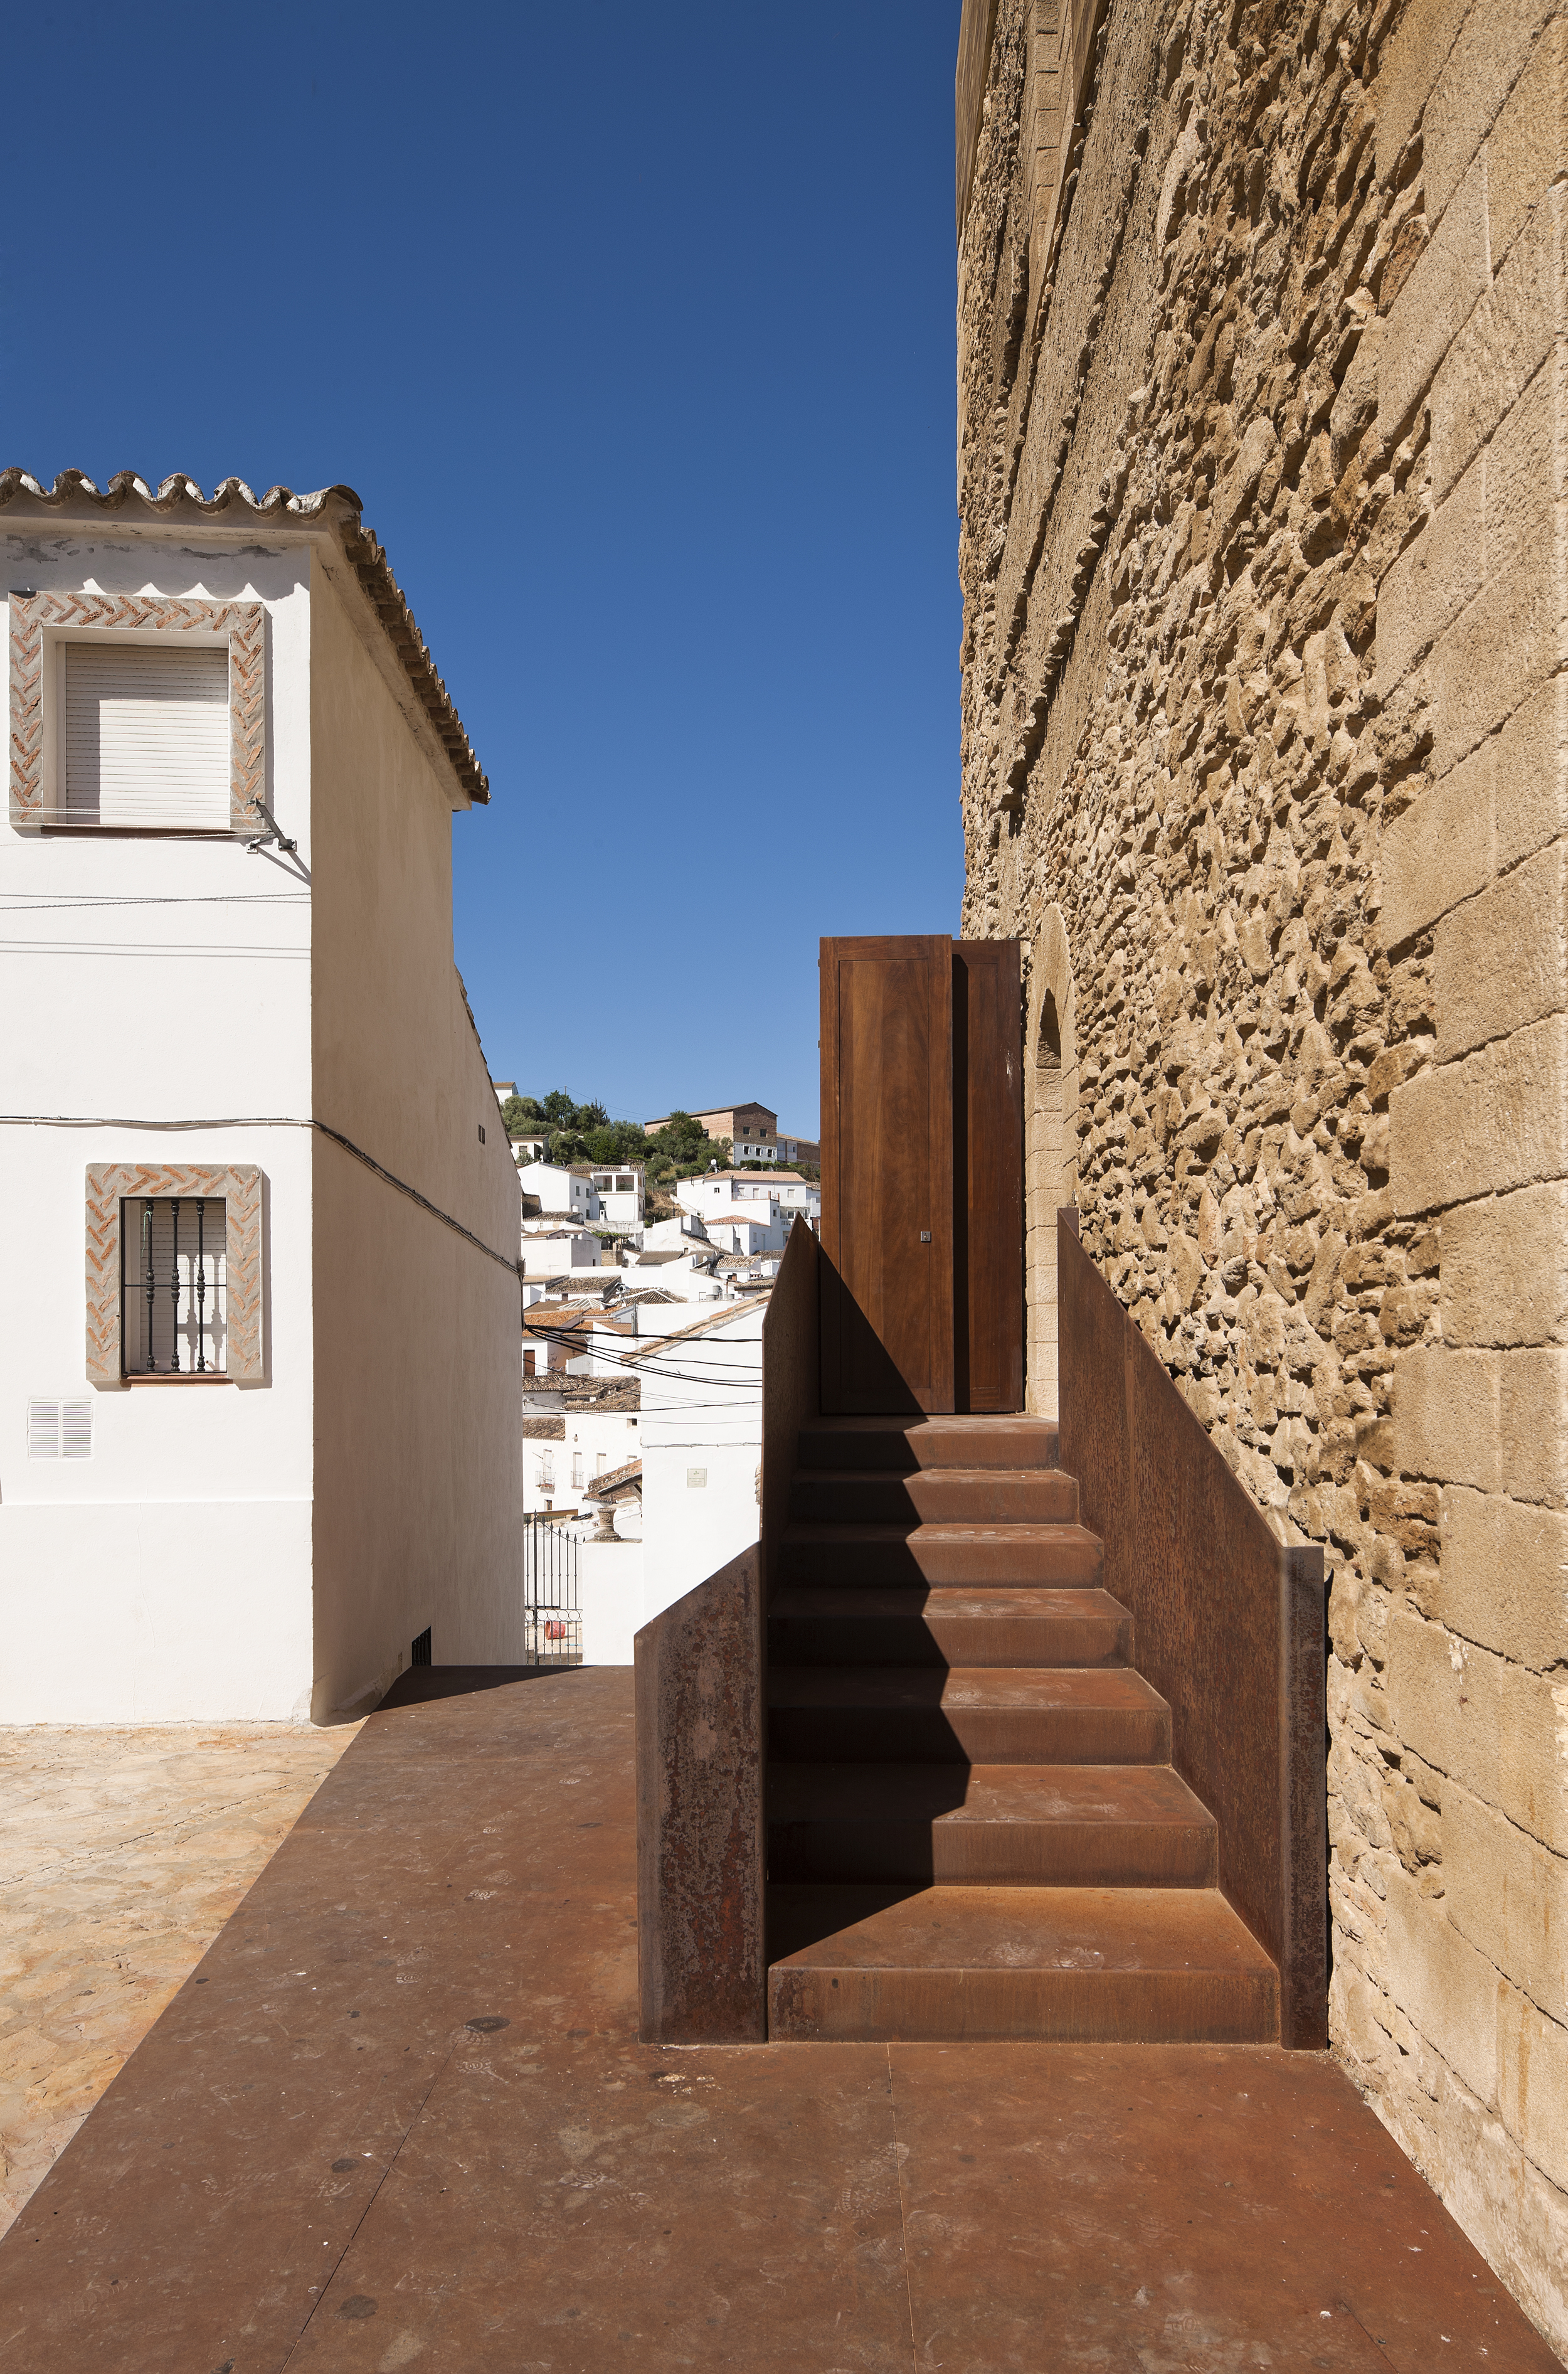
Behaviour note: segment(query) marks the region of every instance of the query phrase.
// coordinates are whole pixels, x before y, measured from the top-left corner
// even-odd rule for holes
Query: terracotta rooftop
[[[101,489],[80,470],[65,470],[48,487],[18,466],[0,471],[0,508],[88,509],[122,517],[146,515],[177,523],[195,520],[227,522],[231,516],[241,530],[256,520],[328,524],[334,529],[345,555],[382,628],[467,798],[475,804],[487,804],[490,791],[453,704],[374,532],[363,526],[361,498],[344,484],[301,495],[276,485],[259,497],[239,477],[225,478],[210,499],[184,474],[173,474],[154,488],[132,471],[119,472]]]
[[[726,1301],[706,1308],[704,1316],[683,1329],[661,1336],[640,1339],[638,1349],[628,1356],[626,1366],[635,1366],[670,1346],[683,1345],[713,1331],[723,1322],[735,1321],[756,1306],[753,1299],[744,1303]]]
[[[642,1459],[638,1457],[593,1479],[591,1486],[583,1487],[583,1499],[588,1500],[608,1498],[617,1493],[623,1493],[634,1483],[640,1487],[642,1473]]]

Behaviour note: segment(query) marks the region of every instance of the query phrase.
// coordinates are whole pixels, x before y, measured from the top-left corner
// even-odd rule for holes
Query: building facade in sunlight
[[[74,1722],[312,1717],[365,1710],[415,1652],[470,1663],[517,1655],[521,1522],[519,1184],[451,948],[451,819],[488,796],[485,779],[356,497],[342,488],[307,497],[116,478],[103,493],[70,472],[48,489],[15,469],[0,476],[9,650],[9,782],[3,858],[8,1030],[3,1206],[26,1237],[0,1352],[9,1436],[0,1446],[0,1594],[7,1634],[0,1722]]]
[[[1292,12],[1205,1],[1112,12],[1080,0],[965,0],[957,86],[958,346],[965,934],[1019,935],[1027,961],[1030,1406],[1054,1410],[1055,1207],[1076,1198],[1084,1244],[1280,1534],[1325,1545],[1331,1578],[1329,1692],[1333,2048],[1545,2333],[1568,2347],[1568,1815],[1562,1677],[1568,1656],[1568,842],[1567,19],[1549,0],[1344,0]]]

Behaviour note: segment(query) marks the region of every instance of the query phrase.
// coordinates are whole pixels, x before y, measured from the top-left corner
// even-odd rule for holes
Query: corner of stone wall
[[[1334,2046],[1391,2128],[1558,2348],[1568,2335],[1568,25],[1549,0],[1353,0],[1305,19],[1211,0],[1107,20],[1089,52],[1041,238],[1040,34],[1032,0],[1000,0],[959,275],[965,929],[1024,936],[1037,1032],[1041,918],[1055,913],[1071,961],[1077,1068],[1071,1137],[1085,1242],[1276,1529],[1325,1545],[1332,1576],[1329,1694]],[[1054,1193],[1040,1133],[1030,1136],[1030,1242]]]

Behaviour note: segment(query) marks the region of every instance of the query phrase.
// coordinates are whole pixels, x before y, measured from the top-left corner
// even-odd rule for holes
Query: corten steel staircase
[[[1023,1416],[821,1417],[802,1427],[767,1628],[767,2032],[774,2039],[984,2039],[1265,2041],[1281,2036],[1278,1968],[1220,1892],[1216,1820],[1171,1766],[1171,1710],[1137,1671],[1133,1618],[1102,1586],[1102,1543],[1080,1524],[1079,1483],[1059,1468],[1057,1427]]]

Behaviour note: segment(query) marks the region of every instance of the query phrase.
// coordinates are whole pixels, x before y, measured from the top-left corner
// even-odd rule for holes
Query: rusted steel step
[[[1125,1666],[1067,1668],[781,1668],[775,1664],[769,1678],[769,1746],[773,1756],[794,1761],[1101,1764],[1169,1762],[1170,1709],[1142,1676]]]
[[[1169,1766],[865,1764],[772,1762],[768,1780],[768,1876],[770,1881],[935,1881],[941,1884],[1210,1887],[1217,1883],[1217,1832],[1213,1817]]]
[[[913,1892],[860,1887],[780,1886],[770,1891],[769,2035],[774,2041],[1009,2040],[1262,2043],[1279,2040],[1278,1975],[1274,1965],[1216,1889],[925,1887]]]
[[[1100,1584],[1104,1555],[1100,1539],[1076,1524],[1015,1524],[1000,1525],[924,1524],[911,1529],[895,1525],[790,1524],[781,1544],[780,1579],[785,1582],[814,1585],[912,1583],[1094,1588]]]
[[[890,1469],[902,1472],[943,1467],[1056,1467],[1059,1458],[1057,1423],[1021,1416],[949,1416],[930,1418],[866,1417],[828,1417],[811,1421],[799,1431],[799,1464],[811,1468]]]
[[[885,1586],[797,1585],[782,1590],[773,1604],[768,1621],[769,1655],[779,1665],[1062,1666],[1069,1668],[1131,1663],[1134,1628],[1129,1611],[1101,1589],[990,1588]]]
[[[879,1523],[908,1526],[929,1522],[989,1525],[1011,1523],[1076,1523],[1080,1515],[1078,1480],[1057,1468],[952,1468],[917,1469],[905,1476],[877,1470],[797,1470],[792,1485],[790,1515],[794,1521],[810,1523]]]

